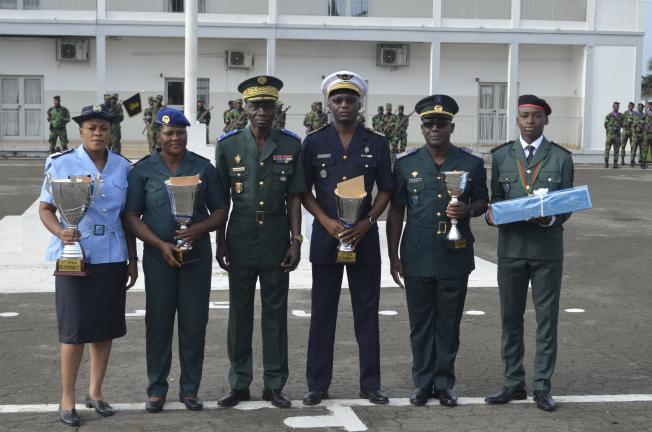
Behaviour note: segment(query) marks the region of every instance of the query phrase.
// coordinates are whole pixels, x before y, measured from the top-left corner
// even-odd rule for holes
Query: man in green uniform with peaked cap
[[[625,160],[626,146],[629,141],[630,145],[630,149],[633,153],[634,147],[633,124],[637,116],[637,113],[634,109],[635,106],[633,102],[628,102],[628,108],[623,114],[623,119],[621,137],[620,154],[621,164],[624,168],[625,164]]]
[[[467,149],[454,146],[449,141],[455,127],[453,117],[458,111],[458,104],[448,95],[433,95],[420,100],[415,107],[421,118],[421,130],[427,145],[398,155],[394,167],[395,188],[387,221],[387,235],[392,277],[398,285],[405,288],[410,324],[410,337],[413,355],[412,378],[415,387],[409,399],[413,405],[421,406],[434,396],[442,406],[454,407],[457,403],[457,397],[453,390],[455,379],[454,365],[459,346],[459,334],[469,275],[474,268],[473,236],[470,227],[470,219],[484,214],[489,200],[483,159]],[[451,171],[463,171],[467,173],[466,187],[456,203],[451,201],[446,175]],[[455,219],[462,238],[457,241],[447,240],[451,229],[451,219]],[[403,218],[407,207],[407,220],[399,252],[399,243],[403,229]]]
[[[504,387],[484,400],[490,404],[503,404],[515,399],[521,400],[527,398],[523,361],[524,355],[524,328],[523,324],[528,288],[531,282],[532,296],[536,318],[536,352],[534,356],[534,400],[539,408],[545,411],[554,411],[557,405],[551,395],[551,379],[555,368],[557,349],[557,327],[563,264],[563,224],[571,214],[562,214],[557,216],[533,218],[525,221],[499,225],[498,248],[498,281],[500,297],[502,330],[501,352]],[[518,101],[517,123],[520,131],[520,138],[492,149],[491,201],[495,202],[524,197],[542,188],[552,191],[573,187],[574,170],[572,156],[568,150],[547,140],[543,134],[551,109],[546,101],[533,95],[521,95]],[[489,224],[494,225],[491,208],[486,217]]]
[[[385,123],[384,113],[384,109],[382,105],[379,105],[377,109],[377,114],[372,117],[372,126],[375,131],[382,133],[384,133]]]
[[[68,141],[66,127],[67,123],[70,122],[70,114],[68,109],[60,104],[60,96],[54,96],[53,101],[53,106],[47,110],[47,120],[50,124],[49,131],[49,153],[51,154],[56,151],[57,138],[61,141],[61,150],[63,151],[67,150]]]
[[[644,157],[647,151],[647,144],[644,139],[645,135],[645,122],[646,118],[645,105],[642,103],[638,103],[636,114],[633,119],[632,125],[631,146],[630,167],[634,167],[637,160],[637,152],[639,155],[638,161],[640,162],[642,168],[646,168]]]
[[[250,398],[249,387],[253,379],[252,338],[256,281],[259,279],[262,310],[261,323],[263,346],[264,389],[262,397],[277,407],[288,408],[291,403],[282,392],[288,378],[287,305],[289,274],[299,264],[301,241],[301,194],[307,190],[301,156],[301,139],[292,132],[272,127],[278,93],[283,84],[279,79],[271,76],[257,76],[244,81],[238,87],[246,102],[246,112],[250,122],[248,127],[227,133],[218,139],[215,164],[220,173],[227,197],[231,199],[233,208],[226,233],[222,230],[218,233],[216,258],[220,266],[229,273],[229,294],[228,353],[230,362],[229,381],[231,389],[217,404],[223,407],[230,407]]]
[[[623,122],[624,118],[623,114],[619,112],[619,102],[614,102],[612,107],[613,111],[606,115],[604,125],[606,136],[604,158],[605,168],[609,168],[609,157],[612,146],[614,150],[613,168],[618,168],[618,157],[621,140],[621,129],[623,126]]]

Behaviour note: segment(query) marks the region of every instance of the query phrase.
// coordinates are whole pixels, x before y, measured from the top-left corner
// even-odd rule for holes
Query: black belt
[[[261,225],[266,221],[270,222],[279,220],[288,216],[285,212],[271,212],[261,211],[249,212],[233,210],[232,214],[241,217],[254,218],[256,222]]]

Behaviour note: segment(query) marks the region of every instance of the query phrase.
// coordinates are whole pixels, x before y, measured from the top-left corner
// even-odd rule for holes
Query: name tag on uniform
[[[375,157],[371,154],[362,154],[361,157],[364,158],[372,158]]]
[[[233,166],[232,171],[236,173],[240,172],[244,172],[246,169],[246,167],[234,167]]]
[[[282,155],[278,154],[280,155],[274,155],[272,156],[273,160],[273,162],[286,164],[292,162],[293,158],[293,155]]]
[[[317,159],[326,159],[331,158],[331,154],[318,154],[317,157]]]
[[[409,184],[414,183],[418,183],[422,182],[422,178],[412,178],[408,179],[408,181]]]

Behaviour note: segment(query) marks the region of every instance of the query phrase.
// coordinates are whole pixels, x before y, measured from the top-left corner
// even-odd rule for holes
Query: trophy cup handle
[[[45,185],[46,189],[49,194],[52,195],[52,185],[51,187],[52,178],[51,174],[49,171],[45,173],[45,180],[46,178]]]

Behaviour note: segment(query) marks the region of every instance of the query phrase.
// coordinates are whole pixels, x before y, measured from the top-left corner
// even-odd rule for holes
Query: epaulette
[[[499,149],[508,145],[512,143],[508,141],[508,142],[502,144],[495,147],[490,150],[491,152],[492,153]]]
[[[461,151],[462,151],[480,160],[483,160],[483,154],[480,152],[475,151],[467,147],[459,147]]]
[[[566,152],[567,153],[572,155],[572,152],[564,147],[551,141],[550,140],[550,144]]]
[[[418,151],[418,148],[410,148],[403,152],[396,155],[396,160],[398,160],[406,156],[413,154]]]
[[[134,165],[136,165],[142,162],[147,159],[151,156],[151,152],[150,154],[148,154],[143,157],[137,161],[136,161]]]
[[[366,126],[366,130],[384,138],[386,138],[386,136],[385,134],[375,130],[375,129],[367,127]]]
[[[297,134],[294,132],[284,128],[280,129],[280,131],[284,134],[295,138],[301,141],[301,137]]]
[[[316,132],[320,131],[329,125],[327,124],[319,128],[308,133],[307,135],[310,135],[315,133]]]
[[[74,149],[72,148],[61,152],[55,153],[51,155],[50,156],[51,159],[55,159],[60,157],[64,155],[74,151]]]
[[[237,129],[224,133],[218,137],[218,142],[230,136],[237,134],[243,130],[241,129]]]
[[[119,156],[126,160],[127,161],[131,164],[132,163],[130,159],[126,158],[125,156],[118,152],[111,150],[110,151],[117,156]]]

